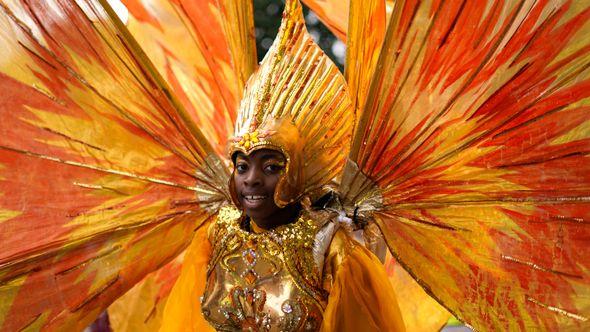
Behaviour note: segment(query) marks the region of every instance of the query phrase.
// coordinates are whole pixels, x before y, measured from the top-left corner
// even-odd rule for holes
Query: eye
[[[264,171],[269,174],[274,174],[278,173],[283,170],[284,166],[279,164],[269,164],[264,166]]]
[[[244,163],[239,163],[237,164],[236,164],[235,168],[238,174],[242,174],[246,172],[248,168],[248,165]]]

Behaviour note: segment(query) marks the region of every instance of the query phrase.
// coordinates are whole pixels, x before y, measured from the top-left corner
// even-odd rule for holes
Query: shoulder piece
[[[237,220],[238,220],[241,215],[241,213],[237,208],[232,205],[226,205],[221,208],[217,217],[216,225],[217,224],[222,224],[226,226],[232,224]]]
[[[238,209],[230,205],[226,205],[221,208],[214,223],[213,222],[210,229],[208,232],[208,237],[211,243],[217,243],[217,241],[221,241],[224,236],[232,229],[239,227],[239,220],[241,213]]]
[[[223,254],[225,248],[232,247],[232,243],[235,243],[235,236],[231,235],[236,233],[231,231],[239,228],[238,222],[241,215],[241,212],[233,206],[228,205],[221,208],[214,223],[213,222],[208,232],[208,237],[213,249],[210,262],[209,261],[208,274]]]
[[[335,234],[340,227],[340,222],[335,218],[335,214],[322,209],[321,211],[316,211],[310,212],[310,219],[317,223],[312,250],[314,262],[321,276],[322,273],[326,254],[329,247]]]

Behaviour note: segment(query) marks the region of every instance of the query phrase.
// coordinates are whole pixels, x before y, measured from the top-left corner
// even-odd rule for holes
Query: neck
[[[263,231],[269,230],[282,225],[289,224],[295,222],[299,215],[301,209],[301,205],[297,203],[298,204],[293,204],[286,207],[277,211],[277,212],[266,218],[257,219],[255,220],[251,218],[252,223],[251,224],[252,230],[257,233]]]

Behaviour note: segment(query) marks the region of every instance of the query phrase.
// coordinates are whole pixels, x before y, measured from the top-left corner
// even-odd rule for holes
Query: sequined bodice
[[[324,255],[337,226],[326,218],[314,218],[308,214],[302,215],[295,223],[282,226],[270,231],[258,234],[247,232],[240,227],[239,213],[235,209],[223,208],[211,235],[211,239],[214,249],[208,272],[207,286],[202,301],[203,314],[212,326],[221,331],[287,331],[316,330],[321,326],[323,312],[327,299],[327,294],[322,288],[322,271]]]

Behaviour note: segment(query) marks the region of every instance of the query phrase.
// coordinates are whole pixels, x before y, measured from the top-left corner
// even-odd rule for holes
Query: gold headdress
[[[272,149],[282,152],[287,160],[287,165],[275,191],[274,199],[276,204],[281,207],[298,200],[305,195],[312,194],[333,179],[340,171],[347,155],[353,121],[354,113],[344,78],[338,69],[313,41],[306,29],[302,14],[301,6],[298,0],[287,0],[283,21],[276,39],[257,71],[249,80],[238,112],[234,135],[230,142],[230,157],[239,151],[247,154],[260,149]],[[230,190],[235,201],[235,193],[233,189],[233,180],[230,180]]]

